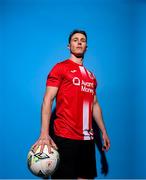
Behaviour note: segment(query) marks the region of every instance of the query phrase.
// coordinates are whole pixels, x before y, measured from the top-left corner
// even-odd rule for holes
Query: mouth
[[[77,47],[77,49],[82,49],[82,47]]]

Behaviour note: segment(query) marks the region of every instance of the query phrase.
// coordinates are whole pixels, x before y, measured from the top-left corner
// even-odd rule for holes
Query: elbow
[[[99,111],[97,112],[101,113],[101,109],[98,103],[96,102],[98,101],[96,101],[93,106],[93,110],[95,111]]]

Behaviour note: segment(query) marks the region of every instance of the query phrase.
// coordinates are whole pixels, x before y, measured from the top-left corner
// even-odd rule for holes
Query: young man
[[[48,146],[49,152],[51,147],[58,149],[60,156],[60,163],[58,168],[51,178],[58,179],[92,179],[97,176],[96,172],[95,149],[92,125],[92,116],[94,118],[101,131],[104,145],[104,150],[108,150],[110,146],[110,142],[103,122],[102,116],[101,109],[97,100],[96,93],[96,87],[97,83],[94,75],[83,66],[83,62],[84,54],[87,48],[87,36],[85,31],[79,30],[75,30],[70,34],[69,39],[69,43],[68,47],[70,51],[70,58],[66,60],[56,64],[51,71],[48,76],[46,84],[46,91],[43,102],[42,109],[42,121],[41,132],[40,136],[38,140],[34,145],[34,149],[35,151],[40,144],[42,152],[45,144]],[[50,137],[49,133],[49,129],[51,113],[51,109],[53,101],[56,96],[56,118],[54,122],[54,127],[55,137]]]

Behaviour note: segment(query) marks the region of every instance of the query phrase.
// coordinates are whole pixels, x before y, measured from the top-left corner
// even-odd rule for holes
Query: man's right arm
[[[56,145],[49,135],[49,130],[51,114],[52,106],[54,98],[55,98],[58,91],[58,87],[47,86],[43,101],[41,113],[41,129],[40,136],[36,143],[33,145],[34,149],[35,152],[36,150],[40,145],[41,147],[41,152],[42,152],[45,145],[49,146],[48,147],[48,151],[51,152],[51,147],[57,148]]]

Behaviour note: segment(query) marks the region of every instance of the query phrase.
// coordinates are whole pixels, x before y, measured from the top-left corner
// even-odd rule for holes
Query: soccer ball
[[[41,147],[39,146],[35,153],[32,147],[28,154],[27,161],[28,167],[31,172],[35,175],[41,177],[47,177],[53,174],[57,168],[60,160],[58,151],[51,147],[51,153],[48,153],[48,150],[47,145],[45,145],[43,151],[43,153],[40,153],[40,149]]]

